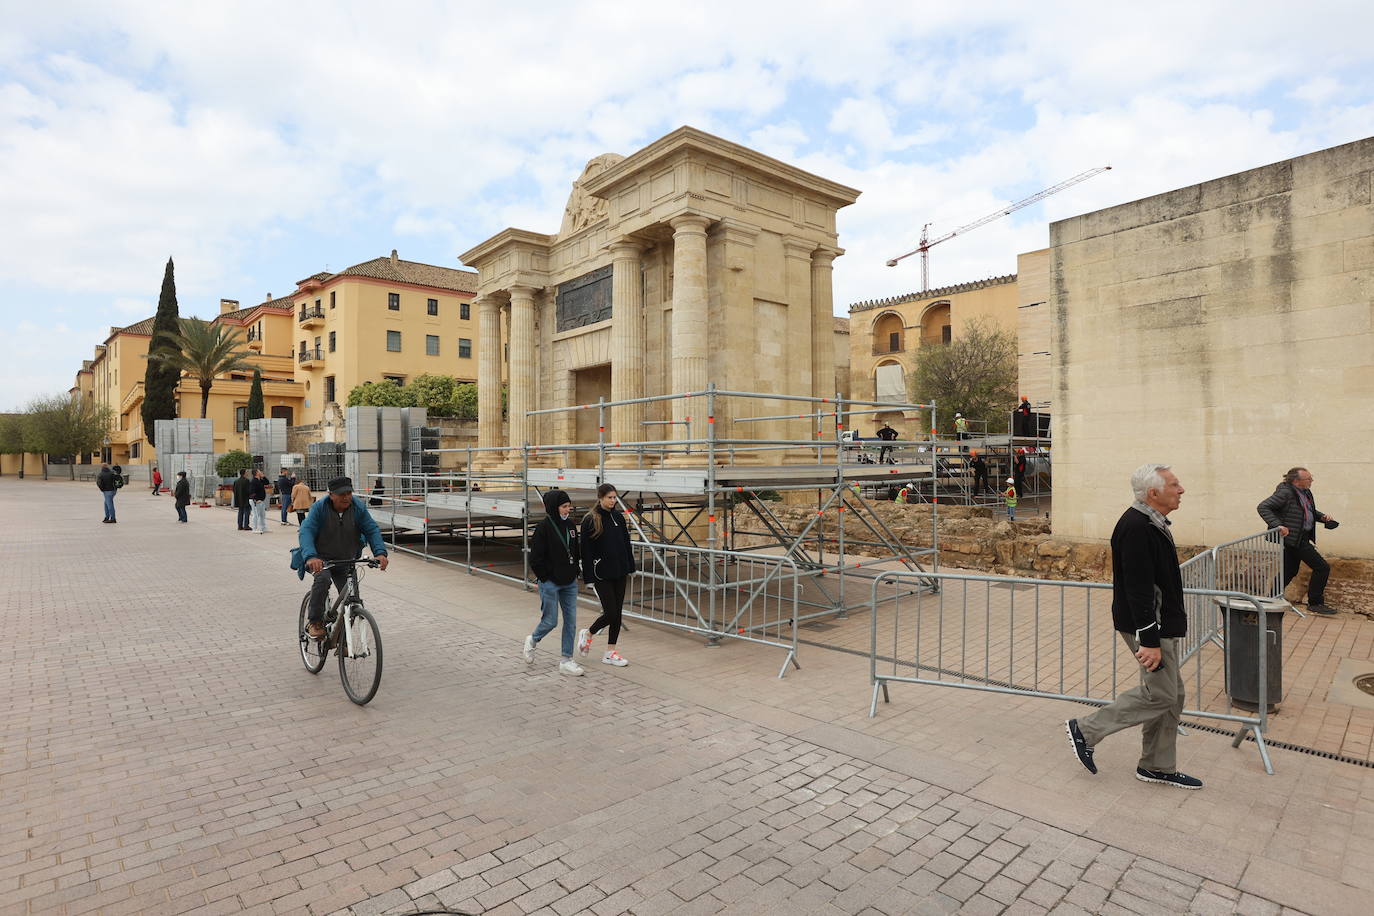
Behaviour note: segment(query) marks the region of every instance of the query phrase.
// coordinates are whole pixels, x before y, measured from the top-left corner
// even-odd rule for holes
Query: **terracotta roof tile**
[[[112,336],[115,333],[124,333],[138,335],[151,336],[155,319],[155,316],[144,319],[134,324],[117,329],[112,329]]]
[[[476,292],[478,276],[476,272],[432,265],[398,259],[394,264],[390,257],[379,257],[350,267],[332,276],[356,276],[407,283],[462,292]]]

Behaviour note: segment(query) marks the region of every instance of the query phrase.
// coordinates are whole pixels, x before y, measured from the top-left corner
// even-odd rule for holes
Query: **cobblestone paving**
[[[101,526],[93,486],[0,480],[0,540],[5,582],[0,598],[8,638],[0,647],[8,714],[0,724],[0,911],[8,913],[409,913],[438,906],[476,913],[1066,913],[1296,913],[1223,883],[1091,840],[866,761],[860,748],[845,753],[680,700],[595,664],[582,679],[559,678],[549,650],[527,669],[512,638],[434,609],[436,588],[457,602],[480,599],[493,619],[530,615],[530,596],[406,558],[362,585],[385,638],[386,669],[379,697],[364,709],[345,700],[332,662],[317,678],[302,670],[292,639],[302,586],[285,567],[294,532],[274,525],[268,535],[235,532],[227,510],[195,510],[190,525],[177,526],[167,498],[122,493],[119,526]],[[658,637],[641,625],[634,634],[645,645]]]

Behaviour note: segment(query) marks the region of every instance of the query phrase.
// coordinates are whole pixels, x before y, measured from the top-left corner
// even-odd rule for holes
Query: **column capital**
[[[539,287],[518,284],[507,287],[513,303],[517,299],[532,301],[541,288]]]
[[[812,258],[813,266],[820,267],[831,267],[835,259],[844,254],[844,250],[827,246],[821,246],[812,253]]]
[[[606,247],[614,259],[638,259],[648,246],[647,242],[632,236],[627,235],[613,239],[607,243]]]
[[[473,301],[479,310],[494,307],[499,307],[502,303],[501,298],[493,292],[490,292],[476,297]]]
[[[668,220],[668,224],[673,228],[675,235],[687,233],[700,233],[704,234],[707,228],[713,221],[710,217],[694,213],[685,213]]]

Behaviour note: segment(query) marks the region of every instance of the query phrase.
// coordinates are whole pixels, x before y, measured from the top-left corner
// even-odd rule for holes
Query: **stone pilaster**
[[[632,399],[644,395],[644,356],[646,341],[641,264],[642,244],[630,238],[621,238],[610,245],[613,266],[611,347],[612,353],[611,401]],[[660,436],[645,437],[642,423],[644,405],[626,405],[612,408],[609,432],[612,441],[629,442]],[[638,462],[634,455],[624,453],[610,456],[607,463],[613,467],[634,467]]]
[[[478,400],[479,426],[478,445],[482,448],[495,448],[505,445],[502,412],[502,369],[503,355],[501,335],[501,301],[491,295],[486,295],[476,300],[479,323],[478,358]],[[485,465],[497,461],[495,453],[484,453],[477,460]]]
[[[686,214],[670,220],[674,233],[672,317],[671,394],[704,390],[708,381],[708,318],[706,248],[706,230],[711,220],[699,214]],[[672,426],[675,439],[703,439],[706,431],[705,414],[707,407],[705,399],[673,400],[673,419],[680,422],[690,417],[690,424]]]
[[[785,237],[783,241],[786,285],[788,308],[787,323],[782,390],[789,394],[810,396],[812,392],[812,361],[814,353],[815,322],[813,318],[812,254],[815,248],[814,241],[795,237]],[[813,440],[813,423],[797,420],[765,422],[769,438],[801,440]],[[815,463],[815,453],[802,451],[773,452],[774,458],[770,463]],[[799,415],[807,412],[807,405],[796,401],[766,402],[773,414]]]
[[[836,392],[836,363],[834,339],[833,290],[833,261],[841,252],[834,249],[819,248],[812,254],[811,265],[812,317],[813,321],[811,366],[812,370],[812,395],[816,397],[832,397]]]
[[[514,286],[510,288],[511,306],[510,326],[509,387],[508,402],[510,461],[517,464],[521,461],[520,445],[533,444],[534,418],[527,416],[526,412],[535,408],[535,289],[527,286]]]

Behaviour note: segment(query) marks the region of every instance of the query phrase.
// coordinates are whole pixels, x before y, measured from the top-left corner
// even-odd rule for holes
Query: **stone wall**
[[[942,506],[939,511],[940,567],[984,571],[991,574],[1060,580],[1111,582],[1112,576],[1109,544],[1099,541],[1067,538],[1050,534],[1048,522],[1040,518],[1011,523],[992,509]],[[1374,616],[1374,561],[1328,556],[1333,568],[1326,600],[1335,607]],[[878,501],[869,505],[903,543],[913,547],[929,547],[931,540],[930,507],[908,506]],[[773,503],[769,508],[794,532],[799,531],[815,517],[815,509]],[[1286,593],[1290,599],[1303,601],[1308,575],[1305,567]],[[851,510],[846,522],[847,537],[862,537],[866,532],[856,518],[861,510]],[[838,534],[837,517],[831,512],[823,522],[823,530],[830,539]],[[1205,550],[1200,546],[1181,546],[1178,550],[1180,563]],[[740,546],[762,543],[760,538],[740,539]]]
[[[1374,559],[1374,527],[1358,523],[1374,514],[1374,490],[1368,483],[1374,428],[1368,417],[1374,390],[1374,137],[1185,188],[1051,224],[1051,277],[1056,533],[1070,537],[1105,538],[1114,526],[1133,468],[1150,459],[1172,464],[1187,490],[1174,528],[1184,542],[1221,543],[1257,529],[1256,504],[1270,494],[1288,467],[1303,464],[1313,470],[1320,507],[1347,524],[1321,536],[1324,549]]]

